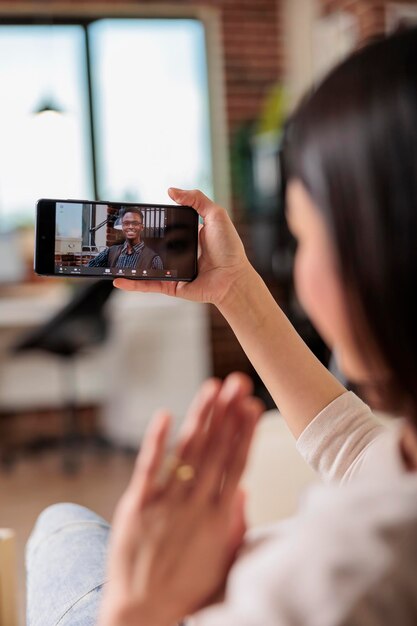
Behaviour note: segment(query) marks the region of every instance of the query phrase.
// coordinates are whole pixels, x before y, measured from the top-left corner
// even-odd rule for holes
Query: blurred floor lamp
[[[63,468],[66,473],[73,473],[78,469],[80,447],[89,442],[99,449],[112,447],[110,443],[98,434],[87,440],[83,435],[78,423],[77,406],[76,367],[76,356],[101,343],[107,338],[109,327],[105,311],[105,306],[113,290],[113,285],[111,281],[97,281],[81,288],[70,302],[57,314],[45,324],[26,335],[14,346],[15,353],[24,353],[28,351],[39,351],[58,356],[62,362],[63,384],[65,394],[63,450]]]
[[[90,235],[95,233],[101,228],[108,224],[112,226],[116,230],[122,231],[122,219],[124,211],[121,208],[118,215],[108,215],[106,219],[101,222],[93,227],[89,228]]]

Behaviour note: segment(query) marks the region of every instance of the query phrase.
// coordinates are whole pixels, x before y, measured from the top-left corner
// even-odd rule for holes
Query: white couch
[[[245,488],[247,492],[247,510],[249,525],[254,526],[278,520],[292,515],[296,510],[300,494],[314,482],[319,480],[317,476],[301,457],[295,447],[295,440],[278,411],[267,411],[262,418],[258,426],[244,481]]]

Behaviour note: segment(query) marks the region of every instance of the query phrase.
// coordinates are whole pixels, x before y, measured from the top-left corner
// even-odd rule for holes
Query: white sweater
[[[309,489],[296,516],[284,522],[248,533],[247,541],[230,572],[223,601],[199,612],[187,621],[187,626],[409,626],[417,624],[417,473],[406,473],[399,451],[399,420],[389,427],[379,425],[367,405],[351,392],[346,392],[325,408],[308,426],[297,441],[297,448],[306,461],[319,473],[324,483]]]

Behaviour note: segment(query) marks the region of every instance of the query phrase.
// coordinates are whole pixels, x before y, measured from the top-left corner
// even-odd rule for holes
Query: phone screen
[[[55,206],[54,227],[54,248],[53,275],[75,275],[101,277],[124,277],[142,279],[191,280],[196,276],[198,225],[198,214],[189,207],[162,205],[122,204],[114,203],[43,200],[38,203],[38,210],[42,210],[42,203]],[[42,230],[42,220],[38,221]]]

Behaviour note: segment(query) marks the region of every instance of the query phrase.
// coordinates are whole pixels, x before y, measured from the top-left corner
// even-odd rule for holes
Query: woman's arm
[[[226,296],[219,304],[219,309],[229,323],[239,341],[274,400],[296,439],[316,415],[332,401],[346,391],[342,384],[319,362],[295,330],[274,299],[261,278],[250,265],[238,280],[233,282]]]
[[[265,284],[248,261],[241,240],[226,211],[214,203],[199,191],[186,191],[171,189],[169,193],[175,202],[194,207],[205,222],[200,231],[199,275],[192,283],[181,283],[150,281],[130,281],[122,278],[115,281],[115,286],[133,291],[157,292],[201,302],[210,302],[216,305],[229,323],[250,360],[261,377],[296,438],[317,414],[333,400],[346,390],[320,363],[302,340],[272,297]]]

